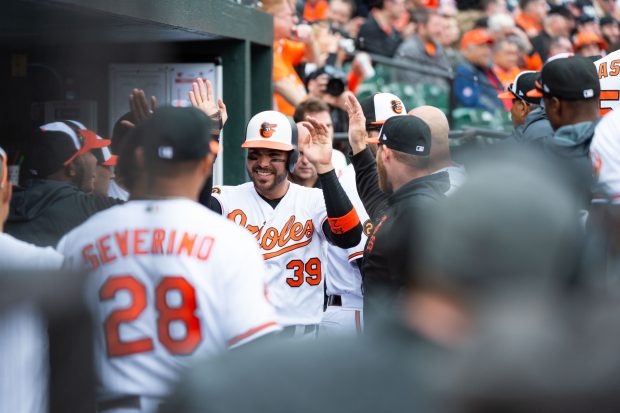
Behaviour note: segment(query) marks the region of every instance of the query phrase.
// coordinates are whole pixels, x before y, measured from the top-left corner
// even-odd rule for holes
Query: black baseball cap
[[[146,120],[135,127],[133,133],[142,143],[146,157],[150,159],[156,159],[168,161],[184,161],[200,159],[210,152],[217,152],[217,141],[211,136],[211,120],[206,114],[195,108],[163,107],[158,109]]]
[[[549,15],[553,15],[554,14],[562,16],[568,19],[573,19],[574,21],[575,17],[566,6],[562,5],[558,5],[560,6],[552,6],[548,12],[547,14]]]
[[[601,27],[612,24],[618,24],[618,22],[614,17],[610,16],[605,16],[601,18],[599,24]]]
[[[537,105],[540,104],[540,97],[528,97],[527,93],[531,90],[535,89],[535,83],[541,73],[534,71],[524,71],[517,75],[511,84],[507,87],[505,92],[498,94],[498,98],[503,99],[509,99],[513,100],[517,99],[522,100],[529,104],[533,104]]]
[[[386,120],[394,116],[408,115],[404,104],[398,96],[390,93],[377,93],[359,103],[366,119],[366,129],[370,130],[374,129],[379,130]]]
[[[556,97],[560,99],[569,101],[588,100],[598,98],[600,94],[600,84],[594,62],[589,58],[578,56],[569,56],[548,61],[543,67],[539,80],[537,80],[535,89],[527,93],[527,97]]]
[[[69,164],[78,156],[110,145],[111,141],[100,137],[94,132],[87,129],[84,125],[77,121],[68,120],[53,122],[40,126],[35,132],[31,138],[25,151],[25,169],[34,177],[45,178]]]
[[[420,156],[427,156],[430,154],[431,142],[431,132],[429,127],[420,117],[409,116],[397,116],[387,119],[382,127],[378,138],[368,140],[369,143],[377,143],[388,147],[397,151]]]

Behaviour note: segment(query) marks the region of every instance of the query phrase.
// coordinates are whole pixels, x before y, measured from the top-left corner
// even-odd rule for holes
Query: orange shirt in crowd
[[[328,6],[328,2],[325,0],[320,0],[314,5],[310,4],[310,2],[306,2],[304,9],[303,16],[304,20],[308,22],[312,22],[316,21],[325,20],[327,19]]]
[[[502,84],[504,88],[511,84],[521,70],[517,67],[513,67],[507,70],[502,69],[498,66],[494,66],[493,71],[498,78]]]
[[[542,59],[538,52],[534,52],[530,55],[525,55],[524,58],[524,65],[523,69],[525,70],[529,70],[540,71],[542,68],[543,64]]]
[[[521,71],[518,67],[514,67],[507,70],[502,69],[498,66],[494,66],[492,70],[495,74],[502,84],[502,85],[505,90],[514,80]],[[501,99],[505,109],[509,112],[511,108],[513,103],[511,99]]]
[[[306,94],[304,83],[297,74],[294,67],[303,61],[305,50],[305,44],[284,39],[274,43],[273,47],[274,51],[273,76],[273,81],[276,82],[281,79],[288,78],[295,84],[304,95]],[[292,105],[278,93],[274,93],[274,99],[276,110],[290,116],[294,114],[295,107]]]
[[[423,0],[422,3],[423,6],[429,8],[437,9],[439,6],[440,1],[438,0]]]
[[[525,13],[520,13],[515,19],[516,24],[531,38],[537,35],[541,32],[543,28],[542,26],[542,22],[536,18],[530,15]]]

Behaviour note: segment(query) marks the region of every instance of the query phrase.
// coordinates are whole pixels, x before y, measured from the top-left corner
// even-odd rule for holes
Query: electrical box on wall
[[[65,119],[77,120],[81,122],[88,128],[94,131],[98,131],[97,116],[97,101],[49,101],[44,103],[44,119],[46,123],[58,120],[67,120]]]
[[[50,101],[39,103],[34,103],[32,107],[32,119],[38,125],[59,120],[76,120],[81,122],[89,129],[96,131],[98,130],[97,108],[97,102],[89,100],[77,100],[75,101]]]
[[[112,131],[115,123],[119,118],[129,111],[128,99],[133,89],[142,89],[150,103],[150,97],[155,95],[159,106],[168,105],[179,107],[190,106],[188,94],[192,87],[192,83],[198,78],[207,79],[212,83],[216,100],[223,97],[222,66],[211,63],[161,63],[131,64],[118,63],[109,65],[109,130]],[[218,156],[214,169],[214,185],[223,183],[223,156]]]

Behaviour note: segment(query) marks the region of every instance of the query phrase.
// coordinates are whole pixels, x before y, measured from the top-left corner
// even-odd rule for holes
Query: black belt
[[[327,305],[330,306],[342,306],[342,297],[339,295],[332,295],[327,297]]]
[[[113,399],[104,401],[98,401],[97,406],[99,412],[103,412],[108,410],[123,409],[134,409],[139,410],[141,407],[140,396],[129,395],[123,396]]]

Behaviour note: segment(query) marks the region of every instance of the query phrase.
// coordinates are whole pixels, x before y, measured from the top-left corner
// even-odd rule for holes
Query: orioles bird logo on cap
[[[270,138],[273,134],[275,131],[276,126],[277,128],[277,124],[272,124],[267,122],[263,122],[260,126],[260,136],[264,138]]]
[[[393,100],[389,103],[391,103],[391,107],[393,111],[397,114],[401,114],[403,109],[402,103],[399,101],[397,100]]]

